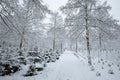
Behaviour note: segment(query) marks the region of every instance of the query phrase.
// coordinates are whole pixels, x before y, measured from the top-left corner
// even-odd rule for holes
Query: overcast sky
[[[111,5],[112,9],[110,12],[111,14],[115,19],[120,20],[120,0],[107,0],[109,5]],[[66,4],[67,0],[44,0],[44,2],[48,4],[49,9],[53,10],[54,11],[58,11],[58,8],[61,6]],[[107,1],[105,0],[100,0],[103,1]]]

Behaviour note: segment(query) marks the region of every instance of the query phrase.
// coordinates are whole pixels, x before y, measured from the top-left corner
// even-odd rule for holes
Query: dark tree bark
[[[91,57],[90,50],[90,45],[89,41],[90,43],[89,38],[89,34],[88,21],[88,11],[87,0],[86,2],[85,11],[85,15],[86,19],[85,17],[85,23],[86,35],[86,42],[88,57],[87,55],[88,59],[88,64],[91,65],[92,65]]]

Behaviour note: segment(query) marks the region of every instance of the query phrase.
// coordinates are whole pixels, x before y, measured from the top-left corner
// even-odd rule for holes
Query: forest
[[[101,2],[101,0],[68,0],[66,4],[59,7],[59,11],[54,11],[49,9],[49,5],[44,1],[48,0],[0,0],[0,80],[58,80],[119,80],[120,78],[120,22],[111,15],[110,12],[112,8],[107,1]]]

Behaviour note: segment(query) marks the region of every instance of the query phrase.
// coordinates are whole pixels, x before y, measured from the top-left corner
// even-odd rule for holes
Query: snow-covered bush
[[[56,60],[56,56],[54,55],[50,57],[50,61],[53,62],[57,61]]]
[[[35,57],[39,55],[39,52],[37,51],[29,51],[27,56],[31,56]]]
[[[35,67],[36,71],[43,71],[44,69],[44,65],[37,63],[36,62]]]
[[[36,70],[37,71],[41,71],[45,69],[44,68],[48,65],[45,63],[54,62],[59,59],[60,53],[57,51],[52,51],[52,49],[45,51],[45,53],[44,53],[37,51],[37,48],[36,51],[28,51],[28,54],[23,54],[27,52],[19,51],[20,52],[16,51],[15,53],[15,50],[13,55],[13,53],[9,53],[9,56],[4,49],[2,52],[4,53],[2,55],[1,53],[0,60],[1,63],[0,64],[2,63],[2,65],[0,65],[0,75],[2,76],[12,74],[10,73],[14,73],[22,69],[21,66],[22,64],[27,65],[31,64],[31,63],[35,65],[33,68],[33,65],[30,66],[28,71],[27,72],[24,76],[28,76],[35,75]],[[39,66],[36,66],[37,65]]]
[[[26,65],[27,62],[24,56],[18,56],[18,58],[17,58],[20,64],[22,64]]]
[[[36,68],[35,70],[35,65],[30,65],[28,70],[26,74],[23,75],[26,76],[32,76],[37,75]]]
[[[50,63],[50,56],[44,55],[45,62]]]
[[[36,67],[36,70],[39,71],[43,71],[45,69],[42,67]]]
[[[28,63],[35,63],[33,64],[38,63],[42,63],[43,61],[43,59],[39,57],[28,57],[27,60]]]
[[[38,63],[37,63],[33,65],[30,65],[28,71],[27,70],[26,74],[23,75],[25,76],[32,76],[37,75],[37,71],[43,71],[44,69],[43,65]]]
[[[0,69],[1,67],[0,72],[0,76],[11,75],[9,74],[14,73],[22,69],[21,68],[21,67],[19,63],[18,56],[20,56],[15,54],[18,54],[17,51],[16,51],[12,48],[6,47],[8,48],[0,49],[0,55],[1,53],[0,58]],[[3,53],[2,54],[2,52],[3,52]]]
[[[58,50],[56,51],[52,51],[52,50],[51,48],[48,52],[47,50],[43,56],[47,63],[54,62],[59,59],[60,54]]]
[[[23,52],[24,51],[20,50],[17,52],[19,55],[19,56],[23,56]]]
[[[11,72],[12,74],[12,68],[11,70],[12,66],[9,64],[5,63],[6,64],[2,64],[3,69],[1,75],[2,76],[6,75],[10,75]]]
[[[20,70],[21,70],[21,66],[17,64],[16,66],[16,64],[12,64],[8,61],[4,63],[1,63],[0,68],[0,76],[11,75],[9,74],[14,73]]]

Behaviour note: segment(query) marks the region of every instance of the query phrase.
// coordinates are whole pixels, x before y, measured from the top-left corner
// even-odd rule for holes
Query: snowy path
[[[96,71],[90,71],[90,66],[87,65],[87,60],[85,58],[78,55],[75,55],[75,53],[70,51],[66,51],[60,58],[61,59],[54,64],[57,65],[56,67],[50,76],[51,76],[51,77],[47,79],[54,80],[120,80],[120,71],[118,71],[117,67],[113,66],[115,67],[110,67],[114,69],[115,73],[116,74],[110,75],[112,74],[108,74],[108,69],[111,69],[106,66],[106,69],[104,70],[101,69],[96,67],[95,70]],[[99,71],[101,74],[102,75],[98,77],[96,76],[96,72],[97,72]]]
[[[86,80],[84,76],[84,74],[80,65],[80,61],[79,60],[72,52],[67,52],[69,53],[65,53],[65,54],[61,56],[60,60],[56,63],[59,63],[57,64],[58,66],[56,70],[51,74],[51,78],[49,79],[54,80]]]

